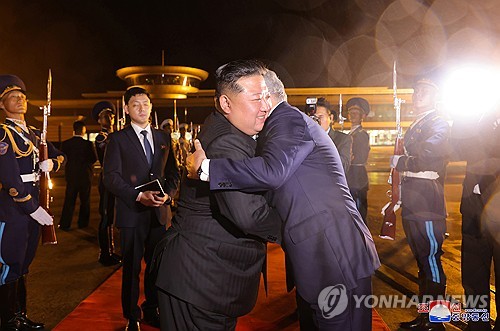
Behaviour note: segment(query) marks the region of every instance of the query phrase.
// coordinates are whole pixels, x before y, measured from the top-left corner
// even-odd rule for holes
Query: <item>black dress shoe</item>
[[[31,320],[27,317],[25,313],[21,313],[16,316],[16,318],[19,322],[20,325],[23,330],[43,330],[45,325],[44,324],[44,323],[35,322]]]
[[[125,329],[125,331],[140,331],[140,323],[137,321],[135,321],[129,320]]]
[[[114,256],[110,255],[100,255],[98,260],[102,265],[106,266],[110,266],[117,265],[121,263],[121,259],[116,259]]]
[[[143,310],[143,317],[142,321],[147,324],[154,327],[159,328],[160,328],[160,319],[159,314],[157,309],[149,309],[147,310]]]
[[[423,320],[424,319],[423,314],[419,314],[416,318],[410,321],[406,322],[401,322],[400,324],[400,328],[409,330],[413,330],[415,329],[422,324]]]

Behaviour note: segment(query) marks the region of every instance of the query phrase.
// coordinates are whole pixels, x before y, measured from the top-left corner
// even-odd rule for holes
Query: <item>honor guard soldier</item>
[[[0,308],[1,330],[35,330],[44,328],[44,324],[31,321],[26,314],[26,283],[25,276],[35,255],[39,240],[40,225],[53,225],[53,219],[39,204],[39,190],[38,181],[40,172],[58,171],[64,161],[64,155],[48,142],[48,159],[39,163],[39,147],[41,132],[35,128],[27,125],[25,119],[27,108],[26,88],[23,82],[19,77],[11,75],[0,75],[0,108],[5,112],[6,120],[0,127],[0,263]]]
[[[370,149],[369,136],[362,126],[362,122],[366,118],[370,111],[370,107],[367,99],[356,97],[348,100],[346,107],[348,111],[348,117],[351,124],[351,129],[349,133],[353,140],[352,147],[352,158],[350,167],[346,174],[348,184],[351,194],[362,217],[366,225],[367,223],[367,213],[368,209],[367,202],[367,194],[369,187],[369,183],[366,165]]]
[[[446,230],[446,210],[444,192],[444,178],[450,150],[450,128],[448,123],[439,113],[436,108],[439,91],[435,78],[428,74],[417,79],[414,85],[414,92],[412,97],[413,107],[416,118],[404,135],[404,142],[405,154],[391,157],[391,167],[396,169],[402,175],[401,188],[402,210],[402,222],[409,246],[417,262],[418,272],[419,298],[427,302],[445,297],[446,277],[440,260],[443,253],[442,246]],[[420,314],[415,320],[400,323],[401,329],[412,330],[440,331],[445,329],[442,323],[434,323],[429,320],[429,314]]]
[[[114,253],[114,247],[113,228],[114,218],[115,196],[104,187],[101,170],[98,187],[100,196],[99,211],[101,218],[98,230],[98,239],[100,250],[98,261],[105,266],[115,265],[121,263],[121,257]],[[101,126],[101,130],[95,139],[95,144],[99,162],[102,170],[105,150],[108,142],[108,135],[113,131],[113,127],[115,120],[115,107],[110,101],[101,101],[94,105],[92,112],[92,116]]]

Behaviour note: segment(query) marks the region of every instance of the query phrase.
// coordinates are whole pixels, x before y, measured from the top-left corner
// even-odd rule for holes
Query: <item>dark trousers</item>
[[[356,206],[365,224],[367,224],[367,218],[368,208],[367,195],[368,189],[366,188],[362,188],[364,189],[351,189],[350,191],[353,198],[356,204]]]
[[[222,331],[230,331],[235,330],[237,318],[227,316],[222,314],[211,312],[195,306],[189,303],[158,289],[158,295],[160,316],[161,330],[175,331],[179,330]]]
[[[415,221],[403,219],[403,226],[409,246],[416,260],[419,272],[419,281],[423,284],[427,283],[427,288],[433,288],[428,283],[430,282],[443,285],[443,287],[446,283],[446,277],[442,268],[441,257],[443,254],[442,246],[444,239],[444,235],[446,231],[446,220],[432,221]],[[421,293],[431,295],[434,293]]]
[[[101,218],[98,229],[98,240],[100,249],[100,253],[102,256],[114,254],[114,244],[113,231],[115,199],[115,197],[112,193],[105,189],[104,185],[102,181],[102,174],[101,174],[98,188],[100,197],[99,206],[99,213]]]
[[[366,300],[362,300],[360,306],[356,308],[356,301],[353,296],[358,297],[372,295],[371,276],[358,280],[356,288],[346,291],[348,302],[344,311],[336,316],[328,317],[323,315],[324,308],[319,307],[318,302],[308,303],[298,294],[296,295],[299,318],[300,331],[312,331],[319,330],[329,331],[333,330],[352,331],[372,331],[372,311],[371,307],[367,307],[363,304]]]
[[[90,203],[91,181],[81,180],[79,181],[67,181],[64,203],[59,226],[66,229],[70,228],[75,207],[77,196],[80,200],[80,206],[78,220],[78,227],[82,228],[88,226],[90,214]]]
[[[122,308],[124,317],[130,320],[137,321],[141,318],[141,310],[138,305],[140,285],[140,276],[142,259],[144,258],[146,265],[144,280],[145,301],[141,306],[143,311],[150,310],[156,310],[158,307],[157,290],[154,281],[150,275],[151,262],[154,249],[156,245],[166,232],[165,226],[160,225],[157,220],[153,210],[144,211],[144,219],[135,227],[124,227],[120,228],[120,234],[123,263],[122,288]]]
[[[490,310],[490,287],[491,265],[494,261],[495,285],[500,288],[500,252],[498,244],[495,237],[499,232],[500,228],[492,229],[486,224],[486,229],[482,228],[481,219],[483,208],[483,203],[480,196],[472,193],[469,197],[464,197],[461,202],[462,220],[462,238],[461,259],[462,283],[466,296],[470,296],[471,301],[467,308],[484,308]],[[486,330],[490,330],[490,325],[489,321],[479,321],[477,322],[469,321],[468,324],[471,331]],[[482,296],[487,297],[487,304],[485,307],[482,301],[478,300],[477,306],[472,304],[478,296]],[[497,312],[497,317],[500,309],[500,294],[495,297]]]
[[[10,215],[16,222],[5,223],[0,221],[0,257],[2,262],[0,268],[0,285],[12,282],[17,280],[28,272],[29,267],[33,260],[39,244],[40,225],[28,215],[19,213]]]

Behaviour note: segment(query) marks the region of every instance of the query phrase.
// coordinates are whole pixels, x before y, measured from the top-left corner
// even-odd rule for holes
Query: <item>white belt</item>
[[[437,172],[433,171],[426,171],[416,172],[404,171],[403,174],[404,177],[408,177],[426,179],[434,180],[438,178],[439,178],[439,174]]]
[[[30,173],[32,174],[22,174],[21,177],[22,181],[25,182],[36,182],[38,179],[38,174],[34,173]]]

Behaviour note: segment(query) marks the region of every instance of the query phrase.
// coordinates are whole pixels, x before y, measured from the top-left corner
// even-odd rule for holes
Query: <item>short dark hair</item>
[[[83,130],[84,126],[85,128],[85,123],[82,121],[78,121],[80,120],[73,122],[73,130],[75,133],[76,134],[82,134]]]
[[[124,95],[124,101],[125,105],[128,104],[128,103],[131,98],[132,97],[136,95],[144,94],[150,99],[151,99],[150,95],[144,88],[138,87],[132,87],[128,89],[127,90]]]
[[[255,75],[264,75],[267,70],[266,66],[260,60],[236,60],[221,66],[217,69],[215,75],[216,85],[215,96],[217,100],[223,94],[228,90],[239,93],[242,92],[242,88],[236,83],[240,78]]]
[[[336,110],[334,108],[333,110],[332,104],[323,97],[321,97],[317,99],[316,107],[320,106],[324,107],[327,111],[329,115],[333,115],[333,121],[336,122],[338,121],[338,114]]]

